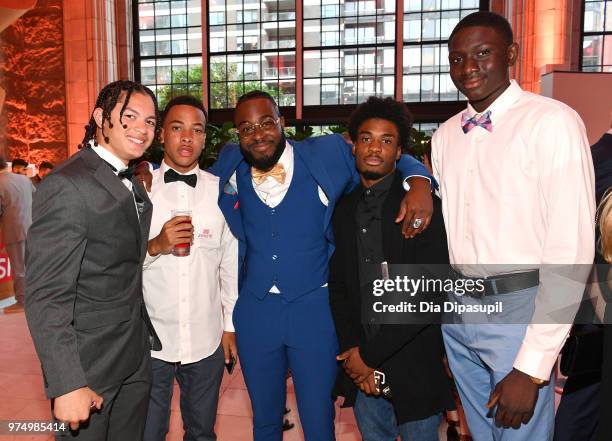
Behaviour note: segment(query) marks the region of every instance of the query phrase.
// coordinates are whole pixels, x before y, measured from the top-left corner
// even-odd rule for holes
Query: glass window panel
[[[422,53],[421,57],[422,63],[422,72],[437,72],[439,69],[439,45],[431,46],[422,46]]]
[[[362,0],[358,2],[358,15],[361,17],[367,15],[375,15],[376,13],[376,2],[373,0]]]
[[[321,104],[320,99],[321,88],[320,84],[321,80],[317,78],[305,78],[303,83],[304,93],[304,105],[317,105]]]
[[[582,56],[582,63],[584,67],[588,66],[601,65],[601,60],[602,44],[603,40],[601,35],[597,36],[585,36],[584,38]]]
[[[201,27],[195,28],[188,28],[188,53],[198,53],[202,51],[202,38]]]
[[[189,0],[187,3],[187,24],[190,26],[197,26],[201,25],[202,21],[201,16],[201,0]]]
[[[417,73],[417,75],[405,75],[403,78],[403,100],[406,102],[416,102],[420,101],[420,77]]]
[[[441,6],[441,1],[439,0],[423,0],[422,3],[422,10],[424,11],[428,11],[439,10]]]
[[[166,28],[170,27],[170,15],[169,4],[170,3],[166,2],[161,3],[155,3],[155,28]]]
[[[303,11],[304,19],[319,18],[321,13],[321,9],[320,0],[303,0]]]
[[[464,8],[473,8],[475,9],[479,7],[479,0],[461,0],[461,7]]]
[[[384,0],[382,6],[383,6],[382,10],[378,10],[378,14],[384,13],[382,14],[395,14],[395,10],[396,4],[395,0]]]
[[[156,70],[154,66],[145,66],[141,64],[141,80],[142,84],[146,85],[155,84],[156,82]]]
[[[395,34],[396,30],[395,21],[395,15],[382,16],[383,22],[378,25],[377,39],[377,43],[388,43],[395,42]]]
[[[241,78],[242,72],[242,67],[243,55],[227,55],[227,66],[228,80],[232,81],[233,80],[239,80],[243,78]]]
[[[584,21],[584,32],[602,32],[604,29],[604,12],[605,2],[601,1],[602,2],[588,2],[585,4]]]
[[[421,97],[421,101],[437,101],[436,91],[437,89],[438,75],[430,74],[423,74],[421,77],[421,83],[420,87]]]
[[[210,70],[209,74],[211,82],[226,81],[227,79],[226,65],[227,66],[226,60],[226,56],[215,56],[210,58]]]
[[[441,8],[442,10],[455,9],[459,9],[461,5],[461,4],[460,0],[441,0]]]
[[[404,3],[404,12],[414,12],[421,11],[422,6],[421,1],[422,0],[405,0]]]
[[[446,101],[453,100],[457,100],[458,98],[457,94],[457,90],[451,79],[450,74],[440,74],[440,100]]]
[[[324,105],[334,105],[339,103],[340,97],[340,88],[338,79],[333,79],[328,78],[322,79],[321,86],[321,92],[320,103]]]
[[[412,46],[403,49],[403,63],[404,67],[403,69],[404,73],[417,73],[421,71],[421,50],[420,46]]]
[[[304,61],[303,65],[304,73],[303,71],[304,77],[318,77],[321,67],[321,57],[319,51],[304,51]]]
[[[188,83],[187,63],[187,59],[172,59],[171,83]]]
[[[605,24],[605,30],[609,32],[612,31],[612,1],[607,1],[606,9]]]
[[[406,16],[405,15],[404,28],[404,41],[420,41],[421,37],[421,14],[411,14]]]
[[[344,4],[344,8],[343,15],[346,16],[356,16],[358,13],[358,2],[354,1],[348,1]]]
[[[321,29],[319,20],[305,20],[304,23],[304,30],[303,28],[304,36],[304,47],[321,46]]]
[[[341,78],[342,100],[341,104],[357,104],[357,78]]]
[[[295,80],[288,80],[278,84],[279,94],[279,106],[295,106],[296,103],[295,98]]]
[[[448,39],[452,31],[458,23],[460,19],[460,11],[451,11],[449,12],[442,12],[442,16],[440,24],[441,29],[440,30],[440,38],[444,39]]]
[[[422,28],[422,34],[424,40],[429,39],[440,39],[440,13],[428,13],[423,15]]]
[[[154,6],[151,2],[146,4],[142,4],[138,5],[139,27],[141,29],[150,29],[154,28]]]
[[[338,76],[340,73],[340,63],[339,54],[338,50],[326,51],[321,51],[321,65],[320,76]]]
[[[395,48],[386,48],[379,51],[379,57],[378,66],[383,67],[378,69],[378,74],[395,74]]]
[[[366,77],[360,77],[357,84],[358,90],[358,95],[357,99],[359,104],[367,100],[367,98],[375,94],[376,89],[375,86],[375,78],[373,77],[370,78]]]

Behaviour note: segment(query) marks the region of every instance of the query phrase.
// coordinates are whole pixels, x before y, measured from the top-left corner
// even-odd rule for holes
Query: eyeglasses
[[[246,138],[252,136],[258,128],[264,131],[269,131],[276,127],[279,122],[280,122],[280,118],[273,118],[269,117],[264,119],[259,123],[244,123],[234,130],[241,137]]]

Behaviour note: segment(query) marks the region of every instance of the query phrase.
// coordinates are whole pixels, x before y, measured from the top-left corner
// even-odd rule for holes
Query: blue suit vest
[[[294,158],[294,169],[291,183],[286,194],[280,204],[273,208],[266,205],[258,196],[253,187],[250,167],[243,163],[239,168],[237,174],[237,184],[240,197],[240,206],[247,245],[242,289],[247,290],[259,298],[264,298],[274,284],[286,300],[291,301],[327,283],[328,275],[328,242],[323,232],[326,207],[319,198],[317,183],[308,171],[300,156],[296,154]]]

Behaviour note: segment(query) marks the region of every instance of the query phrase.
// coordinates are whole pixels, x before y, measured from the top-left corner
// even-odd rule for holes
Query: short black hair
[[[404,151],[409,147],[410,131],[412,126],[413,118],[406,105],[389,97],[383,99],[375,96],[370,96],[367,101],[359,105],[353,112],[349,118],[348,126],[349,136],[353,142],[357,142],[359,128],[366,120],[373,119],[380,119],[392,122],[397,128],[399,135],[399,146]]]
[[[38,168],[41,169],[50,169],[50,170],[54,168],[54,166],[51,162],[47,161],[42,161],[44,162],[41,162]]]
[[[13,168],[17,166],[22,166],[26,167],[29,165],[28,162],[21,158],[14,158],[11,163],[11,167]]]
[[[507,44],[510,45],[514,42],[514,38],[512,28],[510,24],[506,18],[498,14],[487,11],[479,11],[470,14],[463,18],[455,27],[449,36],[448,45],[450,46],[452,39],[457,32],[465,28],[479,26],[493,28],[502,35]]]
[[[109,127],[113,127],[109,116],[124,92],[125,94],[123,104],[120,112],[119,121],[121,124],[124,111],[133,93],[139,93],[147,95],[151,98],[154,104],[156,120],[154,139],[158,137],[159,132],[161,125],[157,100],[153,92],[148,88],[136,82],[127,80],[119,80],[108,84],[99,92],[94,108],[102,108],[102,125],[104,120],[108,121]],[[88,123],[85,127],[85,134],[79,148],[87,147],[88,143],[93,140],[95,145],[97,145],[96,137],[97,127],[92,110],[92,114]],[[104,136],[105,142],[109,142],[102,129],[102,135]]]
[[[179,105],[186,105],[191,106],[198,109],[202,111],[205,117],[205,122],[208,123],[208,115],[206,110],[203,105],[202,101],[195,97],[188,95],[182,95],[172,98],[166,105],[163,114],[161,124],[163,126],[166,116],[169,112],[172,107]]]
[[[239,105],[249,100],[262,98],[268,100],[272,103],[275,110],[278,116],[280,116],[280,111],[278,105],[273,97],[269,93],[259,90],[254,90],[240,96],[236,104],[235,109],[237,109]]]

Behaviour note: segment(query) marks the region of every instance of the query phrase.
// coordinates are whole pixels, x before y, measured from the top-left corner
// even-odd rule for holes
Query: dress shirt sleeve
[[[220,266],[220,274],[219,276],[221,288],[221,299],[223,311],[223,326],[225,332],[235,332],[232,319],[234,307],[238,297],[238,241],[232,233],[227,223],[224,223],[223,231],[221,240],[222,256]]]
[[[516,369],[536,378],[547,380],[571,328],[571,324],[552,323],[547,312],[565,309],[573,310],[573,318],[581,300],[588,272],[588,265],[593,262],[595,237],[594,233],[595,201],[593,165],[584,126],[577,114],[572,109],[562,108],[554,112],[548,111],[543,115],[539,124],[529,136],[534,139],[539,175],[539,193],[545,207],[545,232],[540,273],[540,283],[536,297],[534,317],[528,327],[521,347],[514,363]],[[572,265],[573,278],[561,278],[559,264]],[[560,323],[571,323],[567,319]]]
[[[143,270],[147,270],[153,262],[154,262],[162,255],[161,253],[155,256],[151,256],[147,251],[143,264]]]

